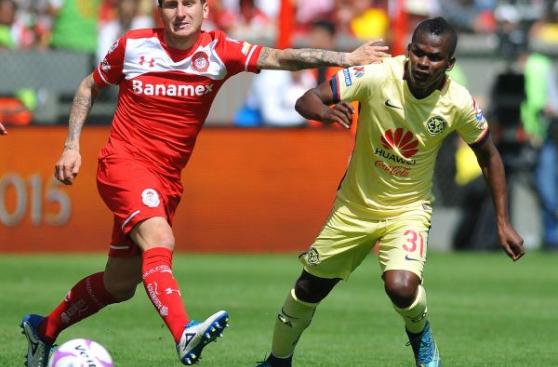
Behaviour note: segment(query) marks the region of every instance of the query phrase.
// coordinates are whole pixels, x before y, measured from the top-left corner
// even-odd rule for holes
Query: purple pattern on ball
[[[61,359],[68,356],[74,356],[74,353],[70,352],[58,351],[56,351],[53,356],[53,360],[52,362],[53,364],[57,362]]]

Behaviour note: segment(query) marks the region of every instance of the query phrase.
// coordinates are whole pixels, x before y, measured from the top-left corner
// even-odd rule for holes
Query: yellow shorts
[[[379,220],[368,219],[356,213],[345,205],[336,203],[333,210],[321,232],[307,252],[301,254],[299,258],[307,272],[319,277],[331,279],[336,278],[347,279],[352,272],[356,269],[370,252],[376,242],[379,242],[379,262],[383,272],[390,270],[403,270],[413,272],[422,279],[422,274],[426,258],[429,229],[431,225],[431,211],[418,208],[408,211],[394,218]]]

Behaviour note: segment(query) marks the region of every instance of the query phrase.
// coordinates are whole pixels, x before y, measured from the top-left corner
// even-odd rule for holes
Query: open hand
[[[362,45],[352,52],[348,54],[346,59],[347,63],[347,67],[351,66],[362,65],[381,62],[384,57],[389,57],[390,53],[385,52],[390,48],[384,44],[382,39],[370,41]]]

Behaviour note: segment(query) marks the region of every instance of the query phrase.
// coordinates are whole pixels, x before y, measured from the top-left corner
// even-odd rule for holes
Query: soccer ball
[[[107,350],[97,342],[87,339],[72,339],[59,346],[52,355],[49,361],[48,367],[113,367],[112,359]]]

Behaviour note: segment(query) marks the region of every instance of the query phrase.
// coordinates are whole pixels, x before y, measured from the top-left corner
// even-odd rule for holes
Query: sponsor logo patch
[[[402,177],[408,177],[410,172],[410,168],[402,166],[392,166],[380,160],[375,161],[375,163],[376,167],[393,176]]]
[[[478,105],[475,99],[473,99],[473,109],[475,114],[475,118],[478,124],[481,129],[484,129],[485,121],[485,119],[483,113],[481,109]]]
[[[159,206],[160,202],[159,196],[156,190],[152,189],[153,188],[148,188],[143,191],[141,195],[143,204],[144,204],[149,207],[153,208]]]
[[[363,66],[355,66],[354,68],[353,66],[353,71],[354,75],[356,78],[360,78],[365,75],[365,67]]]
[[[411,131],[407,131],[402,128],[398,128],[394,131],[390,129],[386,130],[384,134],[381,138],[382,146],[386,149],[390,149],[398,151],[404,157],[408,159],[414,156],[418,151],[419,140],[415,139],[413,134]]]
[[[447,122],[440,116],[434,116],[427,120],[426,126],[428,131],[431,135],[437,135],[441,133],[445,130],[447,126]]]
[[[349,69],[344,69],[343,71],[345,84],[347,87],[352,85],[352,80],[351,75]]]
[[[151,96],[170,96],[187,97],[202,96],[212,92],[213,84],[204,85],[202,84],[197,85],[179,84],[181,85],[169,84],[160,84],[144,83],[140,80],[136,79],[132,81],[132,89],[135,94]]]

